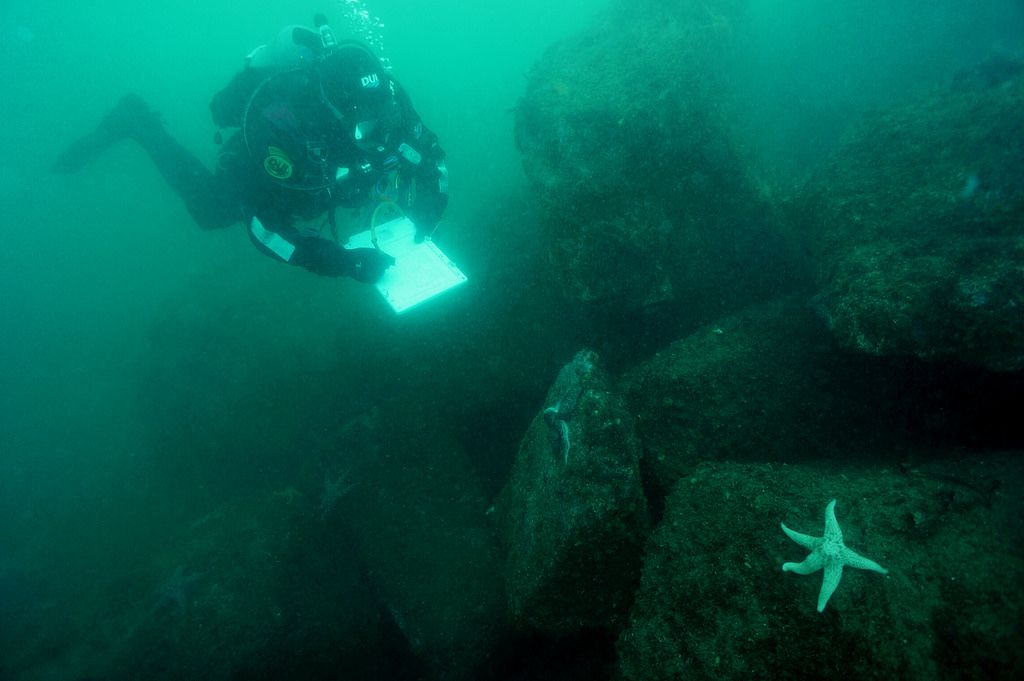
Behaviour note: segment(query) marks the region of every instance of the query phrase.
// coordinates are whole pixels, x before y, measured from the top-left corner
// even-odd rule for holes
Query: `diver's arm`
[[[443,159],[435,163],[422,163],[418,166],[407,168],[404,163],[399,178],[399,203],[403,211],[416,226],[418,239],[431,236],[436,229],[448,204],[448,180],[447,171]]]
[[[400,184],[403,210],[416,225],[419,236],[428,236],[434,231],[446,208],[448,200],[448,173],[445,161],[445,153],[439,144],[437,136],[425,126],[413,107],[407,92],[397,81],[393,81],[395,88],[395,100],[401,110],[402,122],[402,137],[397,148],[400,157],[401,177]]]
[[[394,262],[394,258],[376,249],[370,248],[344,249],[334,241],[315,235],[303,234],[293,227],[275,227],[271,229],[254,215],[249,221],[248,234],[258,250],[277,260],[301,267],[323,276],[338,277],[347,276],[364,283],[374,283]]]
[[[391,79],[394,86],[394,99],[401,112],[402,142],[408,144],[420,155],[422,162],[435,165],[442,163],[445,157],[445,152],[439,145],[437,135],[426,126],[414,108],[408,94],[398,81]]]

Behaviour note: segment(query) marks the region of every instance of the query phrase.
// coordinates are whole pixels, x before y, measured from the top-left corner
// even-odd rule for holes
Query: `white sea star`
[[[793,541],[812,552],[800,563],[787,562],[782,565],[782,571],[791,571],[803,575],[810,574],[824,567],[824,577],[818,600],[817,610],[822,613],[832,593],[838,588],[844,566],[874,571],[886,575],[888,571],[873,561],[858,554],[844,545],[842,532],[836,519],[834,508],[837,501],[833,499],[828,505],[825,511],[825,521],[824,536],[819,538],[795,532],[782,523],[781,528]]]

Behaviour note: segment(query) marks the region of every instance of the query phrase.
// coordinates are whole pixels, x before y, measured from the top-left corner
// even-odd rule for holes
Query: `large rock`
[[[452,681],[475,678],[475,670],[487,661],[505,633],[506,607],[498,546],[486,519],[487,498],[462,448],[431,427],[432,404],[420,412],[408,405],[403,412],[383,412],[375,421],[377,456],[352,474],[358,483],[344,499],[343,514],[377,595],[408,642],[409,649],[425,664],[424,677]]]
[[[516,138],[528,177],[541,203],[549,254],[561,272],[559,280],[567,299],[591,312],[608,317],[648,310],[659,304],[720,309],[785,287],[787,254],[770,202],[738,152],[721,112],[728,91],[722,82],[730,32],[722,29],[726,2],[676,2],[639,9],[625,2],[591,30],[552,46],[533,70],[527,89],[516,109]]]
[[[749,307],[681,338],[632,368],[619,381],[616,388],[625,395],[644,448],[643,465],[651,487],[663,493],[701,462],[711,460],[799,462],[813,460],[841,460],[868,451],[884,461],[894,450],[924,440],[977,447],[1020,446],[1022,430],[1014,409],[1024,385],[1020,374],[993,373],[959,365],[938,365],[911,358],[878,358],[839,347],[821,317],[820,301],[789,296]]]
[[[499,498],[498,512],[508,547],[506,582],[512,617],[553,636],[567,634],[588,627],[613,627],[622,624],[638,582],[642,547],[649,526],[639,472],[640,449],[630,416],[619,396],[609,390],[608,381],[593,352],[583,350],[561,370],[547,397],[543,411],[537,415],[523,439],[511,479]]]
[[[1024,482],[1020,451],[976,459],[940,461],[900,470],[722,463],[703,464],[688,478],[680,481],[668,500],[665,517],[649,541],[641,586],[628,628],[618,640],[622,679],[641,681],[696,679],[810,678],[860,679],[875,678],[1020,678],[1024,671],[1024,641],[1020,627],[1024,612],[1024,527],[1021,523],[1024,505],[1015,490]],[[823,572],[802,576],[780,570],[784,562],[802,562],[809,552],[783,534],[780,522],[805,535],[822,536],[824,508],[832,498],[846,545],[889,570],[887,575],[847,567],[823,613],[816,610]]]
[[[806,186],[795,213],[815,256],[822,303],[834,333],[844,346],[876,355],[912,355],[926,359],[951,358],[997,370],[1024,370],[1024,123],[1024,64],[994,59],[957,79],[952,85],[869,118]]]
[[[398,668],[410,661],[401,637],[384,626],[377,601],[347,535],[321,518],[315,499],[290,486],[269,494],[226,504],[197,520],[179,536],[168,541],[164,553],[157,563],[102,590],[102,605],[92,596],[83,600],[92,609],[86,641],[109,646],[110,661],[93,669],[80,667],[64,678],[99,677],[115,680],[143,678],[157,680],[205,679],[211,681],[238,679],[268,680],[299,675],[308,679],[332,679],[331,669],[343,665],[353,679],[379,679],[381,658]]]
[[[798,298],[785,297],[762,305],[751,306],[672,343],[626,373],[619,382],[619,388],[626,397],[644,447],[644,465],[654,485],[663,493],[701,461],[726,459],[746,461],[795,460],[812,457],[835,457],[843,452],[842,445],[853,437],[870,438],[878,429],[874,411],[862,399],[862,392],[842,383],[842,378],[852,378],[852,372],[842,372],[843,356],[837,355],[834,341],[813,311]]]
[[[168,678],[336,678],[341,668],[347,678],[415,678],[454,681],[471,678],[497,646],[504,631],[506,608],[498,547],[486,518],[487,499],[462,450],[431,427],[429,415],[411,408],[399,412],[374,410],[332,431],[334,451],[296,461],[293,480],[250,507],[228,506],[195,524],[188,541],[163,571],[165,585],[151,602],[162,603],[139,634],[124,668],[133,672],[116,678]]]

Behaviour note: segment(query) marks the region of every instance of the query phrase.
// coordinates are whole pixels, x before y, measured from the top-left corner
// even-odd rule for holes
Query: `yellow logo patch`
[[[290,178],[294,171],[294,167],[292,162],[284,151],[276,147],[268,147],[268,153],[263,162],[263,166],[266,172],[272,177],[279,180]]]

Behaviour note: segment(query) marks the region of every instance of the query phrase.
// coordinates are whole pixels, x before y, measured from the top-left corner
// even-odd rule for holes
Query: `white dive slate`
[[[421,243],[415,243],[415,226],[409,218],[402,217],[380,225],[375,228],[378,248],[396,259],[395,265],[388,269],[375,285],[385,300],[398,315],[466,281],[467,277],[456,266],[429,238]],[[372,232],[368,230],[354,235],[345,244],[346,248],[374,248]]]

